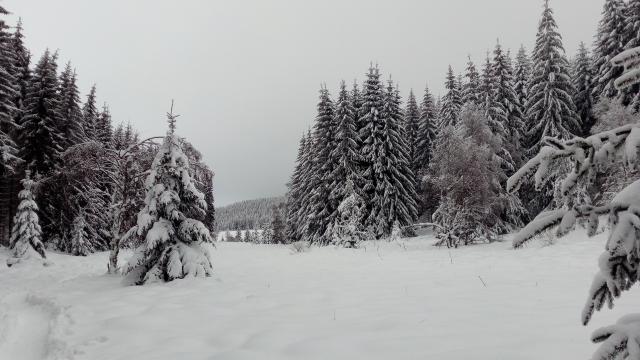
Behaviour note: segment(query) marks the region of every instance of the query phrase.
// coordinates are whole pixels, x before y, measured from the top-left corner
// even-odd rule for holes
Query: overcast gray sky
[[[305,1],[301,0],[181,0],[2,0],[2,5],[14,13],[12,20],[23,17],[27,45],[38,59],[45,48],[60,49],[61,64],[71,59],[78,72],[83,98],[93,82],[97,83],[99,100],[109,102],[115,122],[132,122],[145,136],[163,135],[166,129],[165,114],[173,97],[180,116],[177,133],[186,137],[203,153],[206,161],[216,172],[215,187],[217,205],[248,199],[282,194],[294,163],[299,137],[313,122],[320,83],[326,82],[334,94],[340,80],[362,80],[370,62],[378,62],[385,78],[391,74],[406,95],[411,87],[421,96],[426,82],[436,94],[441,93],[447,65],[451,64],[456,72],[463,72],[467,54],[480,65],[487,50],[492,50],[498,38],[504,46],[516,50],[521,43],[531,50],[544,0],[396,0],[392,1],[350,0]],[[581,40],[591,45],[604,0],[551,0],[567,52],[572,55]]]

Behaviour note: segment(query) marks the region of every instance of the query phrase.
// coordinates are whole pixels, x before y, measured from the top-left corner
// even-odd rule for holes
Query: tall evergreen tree
[[[112,124],[111,115],[108,107],[106,103],[105,103],[101,112],[99,113],[95,123],[96,135],[96,140],[103,144],[106,148],[112,147]]]
[[[335,164],[331,161],[331,152],[336,147],[335,136],[336,132],[335,111],[333,102],[330,97],[329,92],[324,85],[320,92],[320,100],[318,106],[318,115],[314,127],[314,170],[312,175],[314,183],[312,187],[313,193],[309,201],[310,211],[310,222],[307,230],[309,239],[313,242],[325,244],[329,241],[325,236],[328,226],[331,220],[330,218],[338,204],[331,198],[331,175],[333,172]]]
[[[408,158],[412,172],[417,175],[420,170],[421,166],[418,155],[420,135],[420,112],[413,90],[410,91],[405,112],[404,126],[407,137],[406,137],[408,144]]]
[[[377,67],[370,66],[362,91],[363,99],[361,110],[361,120],[364,125],[359,134],[362,146],[360,155],[363,162],[362,175],[363,180],[362,195],[366,207],[363,212],[364,224],[377,238],[384,235],[384,224],[377,224],[378,217],[381,212],[379,198],[384,195],[379,192],[384,189],[378,187],[378,183],[382,181],[384,166],[381,161],[387,156],[384,152],[386,140],[384,134],[385,120],[383,116],[384,98],[383,89],[379,79],[380,75]]]
[[[491,106],[491,102],[493,98],[491,95],[494,87],[493,82],[492,69],[492,65],[491,61],[489,57],[489,53],[487,53],[484,64],[482,70],[480,92],[481,106],[488,110]]]
[[[416,153],[416,162],[418,165],[418,169],[416,176],[419,178],[423,176],[428,168],[431,160],[431,156],[436,135],[438,110],[433,97],[426,86],[420,107],[419,129]]]
[[[592,92],[593,88],[593,80],[594,72],[592,66],[592,60],[585,45],[582,41],[579,46],[578,52],[574,61],[574,68],[572,74],[572,82],[575,89],[573,96],[573,101],[576,106],[577,112],[580,117],[582,127],[581,131],[583,136],[588,136],[595,120],[592,110],[594,104]]]
[[[622,68],[614,66],[610,61],[613,57],[623,51],[626,43],[625,38],[625,4],[623,0],[605,0],[601,18],[596,37],[593,57],[596,74],[594,87],[592,93],[595,99],[602,97],[612,98],[618,95],[618,92],[614,85],[614,81],[622,74]]]
[[[440,121],[439,128],[443,128],[447,126],[455,126],[457,122],[457,119],[461,109],[462,101],[458,82],[454,74],[451,66],[449,66],[445,83],[446,93],[442,99],[442,106],[440,112]]]
[[[560,34],[558,33],[552,10],[546,2],[539,26],[533,56],[533,69],[529,87],[529,100],[527,104],[526,115],[529,128],[528,135],[530,152],[535,153],[540,147],[540,143],[544,136],[567,138],[580,131],[580,122],[571,95],[575,90],[572,85],[569,73],[569,66],[565,56]]]
[[[346,195],[345,188],[348,178],[355,182],[360,182],[358,164],[358,147],[355,120],[355,110],[352,105],[352,101],[343,80],[340,86],[340,90],[336,106],[335,115],[335,145],[330,154],[330,160],[333,164],[333,171],[331,175],[331,184],[329,185],[331,190],[330,197],[336,206],[331,219],[332,223],[337,215],[337,206],[342,202]]]
[[[80,143],[85,139],[84,130],[82,126],[82,113],[80,107],[80,97],[76,82],[76,72],[71,68],[71,64],[68,62],[60,77],[60,85],[59,89],[60,99],[60,107],[58,111],[60,115],[60,122],[59,127],[63,135],[63,149],[66,149],[72,145]]]
[[[481,99],[480,88],[481,90],[481,82],[480,75],[477,70],[475,65],[469,55],[468,59],[465,76],[466,78],[466,82],[463,88],[462,99],[462,103],[465,104],[469,103],[479,105],[483,103]]]
[[[401,101],[399,90],[393,86],[393,82],[389,80],[385,94],[384,109],[385,123],[384,132],[386,157],[382,159],[384,164],[382,181],[378,182],[378,189],[382,189],[381,196],[381,211],[386,216],[378,218],[384,221],[384,236],[390,235],[394,223],[398,223],[402,226],[411,224],[417,215],[417,211],[415,183],[415,177],[411,169],[409,159],[409,147],[402,126],[403,116],[401,108]]]
[[[14,65],[15,71],[15,76],[17,83],[17,93],[14,102],[17,111],[14,116],[14,120],[17,124],[22,117],[22,113],[27,92],[28,85],[31,77],[30,63],[31,55],[24,45],[24,36],[22,32],[22,22],[20,18],[13,35],[12,43],[13,51],[15,55],[15,61]]]
[[[514,71],[514,89],[518,98],[518,101],[522,108],[523,114],[526,107],[526,103],[528,98],[528,85],[531,74],[531,62],[524,46],[521,46],[518,52],[516,57],[516,61]]]
[[[18,160],[18,151],[17,146],[11,136],[14,132],[16,127],[15,116],[17,111],[15,101],[19,94],[17,86],[18,82],[16,77],[17,73],[17,69],[15,68],[16,56],[11,33],[9,32],[9,28],[4,19],[9,12],[0,6],[0,175],[5,176],[12,171]]]
[[[83,106],[82,110],[83,118],[83,126],[84,132],[88,140],[98,141],[97,134],[98,132],[97,128],[97,124],[99,113],[96,104],[97,101],[96,96],[96,85],[94,84],[91,88],[86,101]]]
[[[305,191],[304,187],[306,175],[304,172],[306,169],[306,160],[308,155],[306,154],[308,138],[304,134],[300,140],[295,167],[288,185],[288,190],[286,202],[286,208],[287,212],[285,222],[286,227],[285,232],[286,238],[293,242],[301,240],[302,236],[300,223],[303,221],[299,216],[302,206],[301,202]]]
[[[626,42],[625,47],[624,45],[625,50],[631,49],[640,46],[640,0],[629,0],[626,5],[625,12],[625,33],[624,38]],[[640,110],[640,84],[635,84],[623,90],[625,98],[629,100],[636,111]]]
[[[491,85],[492,108],[489,109],[489,115],[498,114],[502,126],[497,128],[495,134],[501,139],[503,146],[509,154],[509,169],[506,175],[511,175],[515,170],[515,166],[521,162],[523,155],[520,145],[524,131],[524,124],[521,104],[515,91],[515,85],[512,70],[508,55],[503,54],[501,46],[498,43],[494,51],[494,56],[491,71],[492,80]]]
[[[22,150],[22,157],[26,162],[29,169],[36,173],[44,176],[49,174],[60,165],[60,153],[64,139],[58,128],[60,116],[60,100],[58,92],[58,85],[56,57],[47,50],[36,66],[27,92],[24,109],[23,117],[20,124],[22,128],[19,138]]]

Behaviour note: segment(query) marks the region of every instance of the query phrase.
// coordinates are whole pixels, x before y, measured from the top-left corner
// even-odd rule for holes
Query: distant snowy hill
[[[231,204],[223,207],[217,208],[215,213],[216,219],[216,227],[218,231],[231,230],[256,229],[260,228],[261,224],[268,222],[271,218],[273,206],[283,206],[285,201],[284,195],[279,197],[273,197],[256,199],[243,201]]]

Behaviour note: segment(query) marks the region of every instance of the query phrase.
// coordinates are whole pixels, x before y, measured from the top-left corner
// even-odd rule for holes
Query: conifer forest
[[[6,0],[0,3],[0,360],[257,359],[544,359],[640,360],[640,44],[640,0],[537,0],[514,6],[513,1],[406,0],[380,5],[360,0],[320,3],[290,0],[227,2],[129,2]]]

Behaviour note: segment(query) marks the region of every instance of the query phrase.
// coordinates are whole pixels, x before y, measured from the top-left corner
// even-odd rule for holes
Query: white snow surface
[[[10,252],[0,248],[0,359],[24,360],[47,359],[168,359],[262,359],[457,359],[496,360],[589,358],[597,347],[589,343],[590,333],[600,326],[612,324],[625,313],[636,312],[639,294],[636,288],[616,302],[616,308],[597,313],[589,327],[580,326],[580,314],[605,241],[605,233],[590,239],[580,229],[548,246],[535,239],[523,249],[512,250],[510,241],[450,250],[431,246],[435,239],[429,236],[392,242],[369,242],[359,249],[326,247],[295,254],[286,246],[220,242],[213,252],[214,277],[179,280],[170,283],[139,286],[123,286],[121,277],[105,275],[108,252],[79,258],[50,252],[51,267],[36,262],[20,264],[8,269],[4,264]]]

